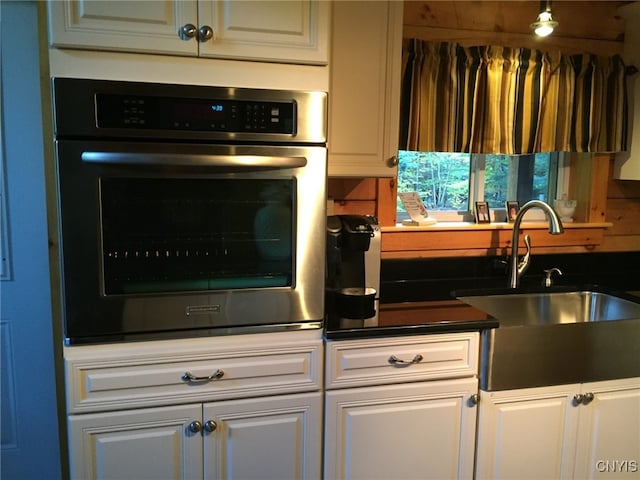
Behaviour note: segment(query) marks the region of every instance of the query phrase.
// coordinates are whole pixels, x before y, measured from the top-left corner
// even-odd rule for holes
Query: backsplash
[[[507,272],[506,257],[483,257],[435,258],[382,260],[380,298],[381,303],[394,303],[414,301],[451,300],[451,292],[455,290],[507,287]],[[630,292],[640,291],[640,252],[631,252],[572,254],[532,255],[530,267],[522,279],[522,286],[530,286],[541,285],[544,277],[543,270],[555,267],[564,272],[562,276],[554,275],[554,285],[572,285],[595,284]]]

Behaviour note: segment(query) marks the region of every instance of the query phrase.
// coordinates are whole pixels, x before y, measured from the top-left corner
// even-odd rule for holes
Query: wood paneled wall
[[[482,45],[491,44],[547,50],[559,50],[565,53],[590,53],[604,55],[621,53],[624,36],[624,22],[617,13],[618,7],[631,2],[613,0],[605,1],[554,0],[552,4],[553,19],[559,22],[553,34],[545,38],[539,38],[532,34],[530,24],[535,21],[540,10],[540,1],[521,0],[499,1],[404,1],[404,37],[438,41],[453,41],[466,45]]]
[[[614,225],[606,231],[603,242],[598,251],[640,251],[640,181],[616,180],[612,178],[613,165],[612,163],[609,173],[607,188],[606,219]]]

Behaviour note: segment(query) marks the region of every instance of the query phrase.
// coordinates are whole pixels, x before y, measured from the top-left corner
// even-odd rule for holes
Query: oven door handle
[[[89,163],[133,165],[143,166],[150,165],[177,166],[210,167],[261,168],[276,168],[280,169],[291,168],[298,168],[306,166],[308,160],[304,157],[286,156],[238,155],[177,154],[158,153],[114,152],[106,152],[86,151],[81,154],[82,161]]]

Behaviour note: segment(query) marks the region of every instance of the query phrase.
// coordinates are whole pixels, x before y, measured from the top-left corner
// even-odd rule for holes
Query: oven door
[[[319,327],[323,318],[325,220],[326,200],[326,151],[325,147],[257,146],[100,142],[62,140],[57,143],[57,152],[65,334],[68,344],[134,339],[188,336]]]

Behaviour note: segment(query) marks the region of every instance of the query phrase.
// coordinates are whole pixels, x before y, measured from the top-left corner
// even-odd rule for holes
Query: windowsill
[[[490,230],[512,230],[514,223],[498,222],[479,224],[471,222],[440,222],[436,224],[423,226],[408,226],[400,224],[396,224],[396,226],[381,226],[381,232],[413,232],[436,231],[467,231]],[[611,222],[592,223],[566,222],[562,224],[565,229],[605,229],[613,226]],[[544,222],[523,222],[521,225],[521,230],[544,229],[548,229],[548,223]]]
[[[381,259],[402,258],[504,255],[509,253],[512,245],[513,223],[499,223],[479,224],[464,222],[444,222],[433,225],[425,226],[405,226],[401,225],[381,227]],[[523,238],[525,234],[530,235],[532,248],[535,253],[577,253],[593,251],[602,243],[605,230],[613,226],[610,222],[592,223],[581,223],[573,222],[564,224],[565,232],[560,235],[549,235],[547,222],[522,223],[520,227],[519,245],[524,247]]]

